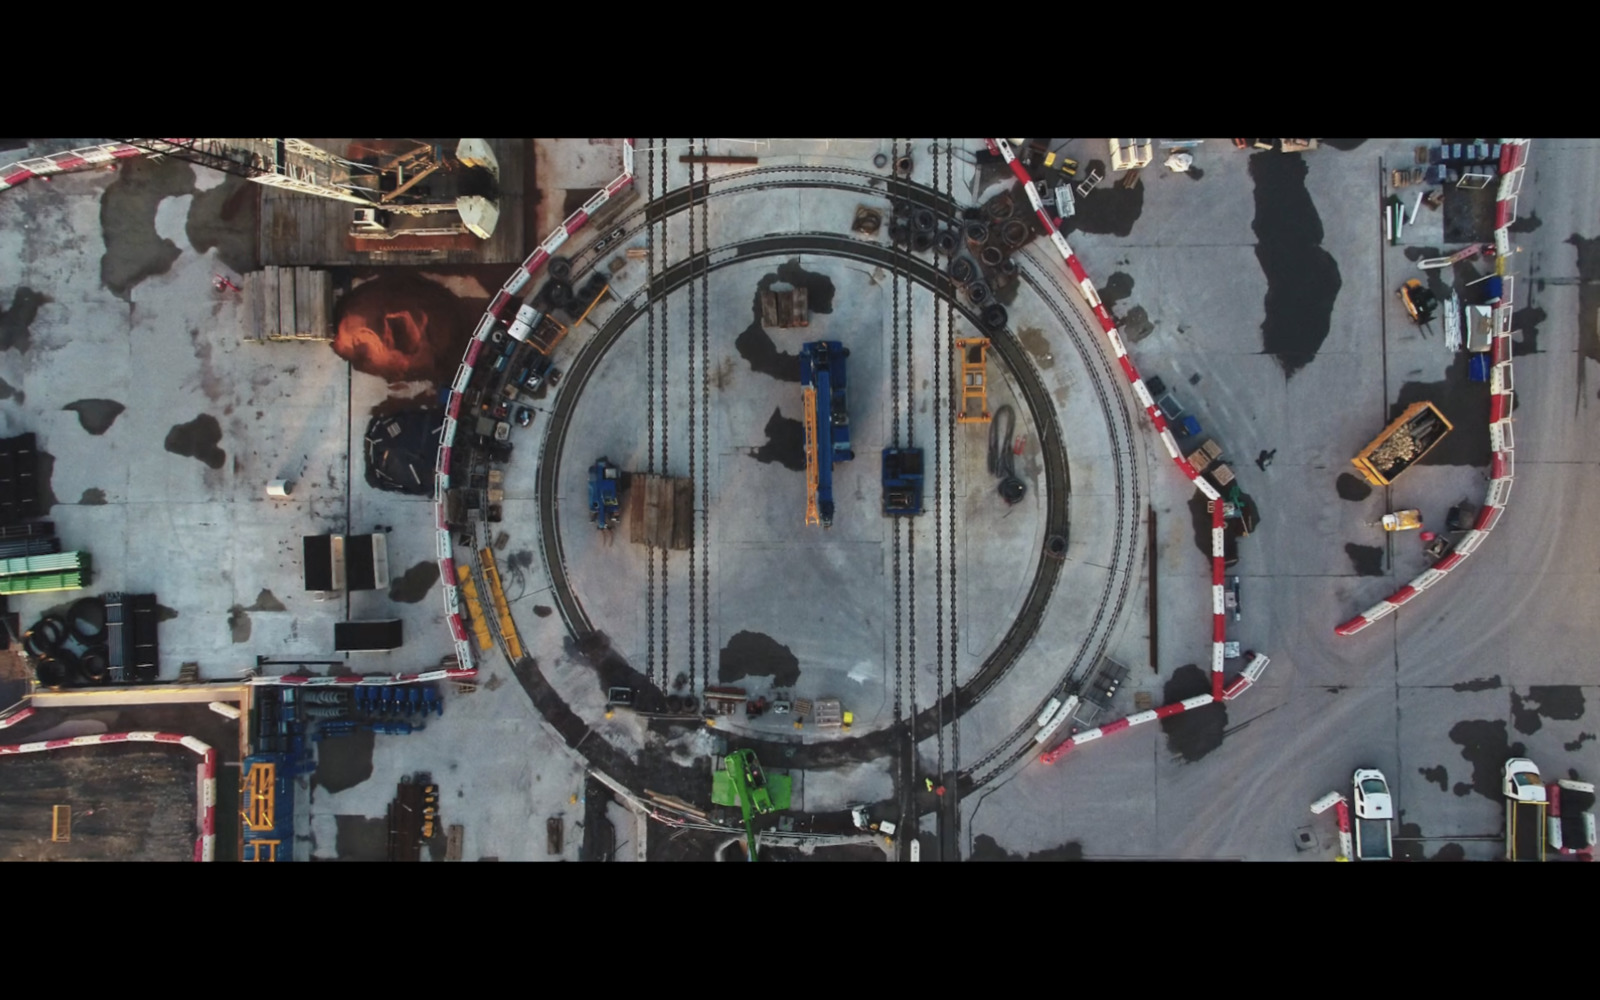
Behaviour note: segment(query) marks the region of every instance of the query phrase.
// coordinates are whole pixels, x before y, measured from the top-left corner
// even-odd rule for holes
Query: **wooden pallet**
[[[464,833],[464,827],[458,823],[447,827],[447,840],[444,861],[460,861],[462,857],[462,844]]]

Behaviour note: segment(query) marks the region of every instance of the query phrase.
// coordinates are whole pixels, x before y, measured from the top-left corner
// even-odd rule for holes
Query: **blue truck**
[[[602,456],[589,470],[589,498],[590,518],[599,530],[608,530],[614,528],[620,516],[620,507],[618,495],[618,484],[621,471]]]

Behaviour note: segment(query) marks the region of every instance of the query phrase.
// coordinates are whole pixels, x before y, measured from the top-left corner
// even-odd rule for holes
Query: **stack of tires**
[[[79,687],[108,684],[111,680],[108,649],[105,643],[106,619],[104,601],[97,597],[87,597],[74,602],[65,617],[53,614],[46,615],[28,629],[23,638],[24,650],[33,661],[36,678],[41,685],[52,688]]]

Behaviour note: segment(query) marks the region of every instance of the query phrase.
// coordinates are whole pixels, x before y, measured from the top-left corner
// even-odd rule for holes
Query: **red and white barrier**
[[[1549,806],[1549,829],[1551,845],[1561,854],[1575,856],[1582,861],[1593,861],[1594,846],[1588,842],[1594,836],[1594,819],[1592,815],[1587,817],[1585,842],[1576,848],[1565,843],[1561,824],[1562,812],[1562,790],[1585,793],[1592,798],[1595,793],[1595,784],[1569,779],[1562,779],[1547,786],[1547,794]]]
[[[1336,634],[1348,637],[1387,616],[1444,578],[1477,548],[1497,524],[1508,503],[1514,478],[1514,439],[1511,420],[1514,399],[1512,365],[1511,318],[1514,305],[1514,278],[1508,275],[1503,278],[1501,301],[1493,307],[1493,333],[1489,423],[1492,458],[1487,496],[1472,529],[1466,532],[1454,551],[1382,601],[1336,627]],[[1508,226],[1515,221],[1516,198],[1523,179],[1528,152],[1529,139],[1502,139],[1501,169],[1502,175],[1497,193],[1495,242],[1497,248],[1496,267],[1499,272],[1509,265],[1510,246]]]
[[[139,156],[144,151],[124,143],[109,143],[17,162],[0,168],[0,191],[15,187],[33,178],[47,178],[56,174],[95,168],[119,160]]]
[[[1171,717],[1186,711],[1203,707],[1216,701],[1211,694],[1204,694],[1175,703],[1138,713],[1074,735],[1040,756],[1040,760],[1046,764],[1052,764],[1070,751],[1084,744],[1145,723]]]
[[[0,729],[5,729],[17,724],[34,715],[35,711],[31,706],[23,708],[12,714],[0,719]]]
[[[1261,656],[1254,676],[1242,676],[1231,686],[1225,686],[1224,663],[1226,624],[1224,588],[1225,556],[1225,507],[1219,492],[1197,472],[1182,453],[1166,419],[1129,356],[1112,317],[1082,265],[1050,214],[1045,210],[1035,184],[1005,138],[985,138],[991,152],[999,154],[1022,185],[1038,219],[1064,261],[1082,295],[1098,319],[1122,371],[1177,468],[1212,504],[1212,586],[1213,608],[1212,661],[1212,693],[1197,705],[1196,698],[1142,713],[1075,736],[1042,755],[1041,760],[1050,764],[1078,745],[1137,724],[1236,696],[1251,686],[1269,661]]]
[[[199,861],[213,861],[215,854],[216,752],[207,744],[192,736],[152,732],[125,732],[102,734],[0,746],[0,755],[20,754],[115,743],[144,742],[180,745],[201,756],[203,761],[197,806],[200,834],[195,845],[194,860]]]
[[[475,676],[475,655],[460,613],[459,586],[453,568],[451,536],[446,526],[445,500],[450,481],[449,470],[461,402],[475,364],[485,353],[484,347],[497,323],[509,315],[515,298],[571,235],[577,233],[606,203],[634,182],[634,140],[626,137],[623,141],[622,172],[563,221],[509,277],[490,303],[466,349],[462,365],[458,368],[447,407],[447,416],[436,458],[435,485],[436,524],[439,532],[438,551],[447,617],[461,671],[433,672],[453,676]],[[432,679],[423,674],[411,679]],[[397,680],[376,683],[405,683]]]
[[[1339,791],[1329,793],[1312,804],[1310,808],[1312,813],[1319,815],[1331,808],[1335,808],[1340,838],[1340,855],[1336,860],[1349,861],[1353,854],[1348,802]]]

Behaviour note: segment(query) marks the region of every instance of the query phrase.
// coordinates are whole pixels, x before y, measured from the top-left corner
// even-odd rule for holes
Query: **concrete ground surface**
[[[1384,511],[1417,506],[1433,528],[1462,496],[1479,503],[1487,482],[1487,395],[1433,333],[1412,325],[1394,291],[1413,275],[1446,292],[1490,271],[1482,259],[1424,277],[1414,261],[1450,251],[1448,212],[1422,209],[1398,246],[1386,245],[1378,206],[1387,173],[1429,140],[1335,140],[1302,155],[1234,150],[1227,139],[1200,144],[1189,176],[1150,167],[1130,190],[1105,184],[1080,202],[1067,236],[1116,317],[1140,372],[1159,377],[1223,450],[1262,519],[1238,544],[1243,612],[1227,635],[1273,658],[1264,678],[1240,699],[1116,735],[1043,766],[1028,732],[1040,705],[1110,656],[1131,670],[1102,721],[1209,690],[1209,539],[1192,489],[1169,462],[1053,248],[1037,239],[1022,253],[1004,340],[1019,366],[990,354],[990,408],[1014,404],[1027,499],[1006,509],[984,465],[988,427],[956,427],[954,502],[915,521],[915,654],[896,670],[895,627],[911,633],[910,604],[893,610],[892,524],[878,514],[878,457],[895,419],[895,310],[913,315],[909,424],[929,450],[949,399],[933,377],[933,351],[975,327],[877,264],[813,249],[748,253],[736,243],[847,232],[856,207],[891,208],[874,156],[892,143],[711,140],[710,152],[759,155],[758,166],[712,165],[705,209],[684,208],[689,140],[639,140],[637,193],[561,251],[611,275],[612,294],[555,352],[558,367],[589,356],[612,321],[627,323],[583,385],[564,384],[537,401],[534,427],[515,430],[495,553],[526,660],[513,671],[499,650],[482,655],[478,690],[455,694],[422,733],[343,740],[301,784],[297,858],[381,858],[385,810],[401,777],[426,771],[441,788],[441,824],[464,823],[463,859],[548,860],[542,819],[565,818],[563,859],[640,857],[635,815],[584,778],[586,742],[600,740],[663,791],[709,788],[710,735],[604,706],[611,684],[741,684],[753,695],[840,696],[858,717],[852,734],[795,732],[780,720],[730,721],[715,733],[774,748],[836,741],[840,754],[796,772],[796,810],[833,813],[865,801],[921,839],[923,858],[1328,860],[1338,849],[1333,820],[1307,808],[1361,765],[1384,769],[1398,801],[1397,847],[1409,858],[1486,859],[1500,852],[1499,763],[1525,751],[1552,777],[1600,773],[1586,702],[1599,694],[1585,656],[1600,636],[1591,530],[1578,512],[1594,483],[1600,268],[1599,141],[1535,140],[1517,224],[1517,481],[1506,516],[1473,558],[1404,609],[1351,638],[1332,631],[1427,566],[1415,533],[1387,535],[1375,524]],[[434,395],[436,382],[389,383],[355,369],[323,344],[257,344],[239,299],[212,287],[212,274],[246,271],[250,201],[233,180],[185,163],[64,176],[0,195],[0,432],[34,431],[54,458],[52,516],[67,545],[95,555],[93,592],[153,590],[172,613],[161,623],[162,678],[197,660],[204,678],[236,677],[257,659],[330,659],[333,621],[401,616],[406,648],[350,664],[356,670],[425,670],[451,651],[437,583],[431,502],[366,487],[360,439],[373,410]],[[705,474],[707,528],[692,591],[688,552],[672,552],[665,587],[623,524],[606,540],[587,523],[586,468],[602,454],[634,474],[648,470],[652,412],[670,450],[656,471]],[[1040,429],[1023,403],[1036,385],[1061,431],[1070,514],[1068,554],[1028,646],[961,719],[852,756],[867,738],[905,734],[901,718],[975,675],[1007,635],[1041,563],[1048,504]],[[794,469],[800,388],[785,372],[802,341],[825,338],[849,345],[853,462],[837,467],[838,520],[828,533],[802,524],[804,471]],[[393,589],[320,601],[301,589],[299,535],[387,526]],[[1444,446],[1387,490],[1365,487],[1348,461],[1403,405],[1420,398],[1437,402],[1457,427]],[[541,235],[619,171],[615,142],[534,140]],[[955,139],[953,161],[913,140],[913,180],[972,206],[1007,188],[1004,170],[970,162],[982,140]],[[809,329],[763,329],[754,295],[763,285],[800,279],[813,289]],[[649,262],[624,255],[650,246],[670,266],[704,252],[711,269],[648,306]],[[651,859],[710,859],[729,838],[650,825]],[[570,636],[551,588],[557,541],[565,575],[608,655]],[[530,700],[529,670],[583,722],[582,739],[559,733]],[[503,275],[418,274],[479,305]],[[952,664],[934,598],[953,571],[960,639]],[[977,780],[953,817],[922,783],[954,783],[958,770]],[[11,599],[27,624],[68,594]],[[1099,139],[1057,144],[1083,164],[1108,158]],[[571,406],[563,441],[545,432],[557,406]],[[671,192],[659,225],[649,232],[643,206]],[[291,500],[268,500],[266,481],[295,479]],[[555,505],[558,540],[540,529],[541,504]],[[711,402],[703,446],[689,412]],[[554,495],[539,494],[545,461],[554,463]],[[935,531],[956,542],[935,567]],[[686,353],[705,331],[703,368]]]

